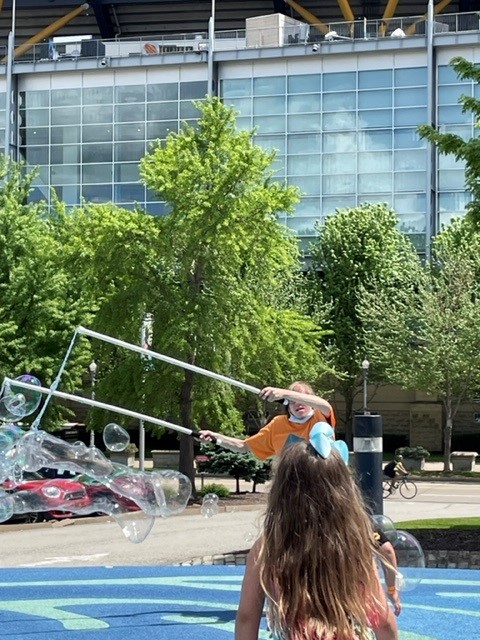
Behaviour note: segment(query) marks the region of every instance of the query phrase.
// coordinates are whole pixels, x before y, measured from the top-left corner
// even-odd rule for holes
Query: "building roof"
[[[61,22],[53,35],[57,36],[90,35],[95,39],[150,37],[157,35],[178,33],[207,32],[212,9],[212,0],[141,0],[137,1],[119,0],[89,0],[88,5],[77,0],[0,0],[0,39],[5,42],[12,25],[12,4],[16,4],[15,21],[16,42],[20,43],[42,32],[57,21]],[[215,0],[215,31],[245,29],[245,18],[278,13],[282,13],[306,21],[298,12],[298,4],[322,22],[336,21],[348,19],[344,12],[349,12],[356,18],[381,18],[388,4],[390,11],[395,2],[384,0],[311,0],[291,0],[291,5],[285,0]],[[398,0],[394,16],[414,16],[426,14],[428,2],[416,0]],[[443,13],[456,13],[460,11],[474,11],[480,8],[480,0],[451,0],[443,9]],[[68,22],[62,19],[70,12],[78,9],[78,14]]]

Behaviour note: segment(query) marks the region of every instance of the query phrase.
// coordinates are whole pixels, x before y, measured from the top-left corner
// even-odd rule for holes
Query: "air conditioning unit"
[[[308,36],[309,26],[302,22],[289,17],[282,14],[279,13],[254,17],[246,19],[246,47],[279,47],[287,44],[304,43]]]

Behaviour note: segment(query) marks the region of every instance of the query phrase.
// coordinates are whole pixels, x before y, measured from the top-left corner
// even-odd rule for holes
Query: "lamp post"
[[[214,94],[214,84],[213,61],[215,46],[215,0],[212,0],[211,9],[211,15],[208,24],[208,43],[207,74],[207,95],[211,98]]]
[[[16,0],[13,0],[12,5],[11,30],[8,35],[7,48],[6,73],[6,102],[5,125],[5,155],[7,158],[12,156],[11,141],[13,106],[12,95],[13,77],[13,57],[14,57],[16,5]]]
[[[98,367],[97,363],[93,359],[89,366],[90,377],[91,385],[91,399],[95,401],[95,393],[96,375]],[[93,428],[90,431],[90,447],[95,447],[95,436]]]
[[[365,358],[362,362],[361,366],[362,370],[363,380],[363,412],[365,416],[369,414],[367,403],[368,405],[367,395],[368,377],[370,362]]]

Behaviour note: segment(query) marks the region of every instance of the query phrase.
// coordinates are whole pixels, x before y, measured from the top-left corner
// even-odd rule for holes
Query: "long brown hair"
[[[346,465],[334,449],[327,459],[322,459],[308,442],[302,441],[286,447],[281,455],[270,491],[259,555],[261,584],[269,600],[269,620],[274,635],[289,640],[351,640],[370,637],[367,611],[375,609],[378,580],[372,557],[374,551],[372,526],[359,492]]]

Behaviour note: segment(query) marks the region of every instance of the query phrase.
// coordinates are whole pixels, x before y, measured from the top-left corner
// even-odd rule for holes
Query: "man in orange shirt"
[[[225,435],[208,430],[200,430],[200,438],[208,441],[215,440],[217,445],[235,452],[243,453],[250,452],[258,458],[263,460],[273,455],[278,455],[289,440],[302,439],[308,439],[310,431],[314,424],[318,422],[327,422],[332,428],[332,438],[335,425],[335,417],[331,405],[324,399],[315,395],[310,385],[303,382],[296,381],[287,389],[272,387],[262,388],[259,398],[273,402],[283,400],[286,405],[287,410],[286,414],[276,416],[256,434],[245,439]]]

